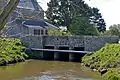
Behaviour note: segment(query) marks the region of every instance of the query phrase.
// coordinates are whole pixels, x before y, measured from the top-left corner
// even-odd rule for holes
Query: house
[[[10,27],[10,30],[5,28],[4,31],[4,32],[8,32],[6,33],[7,35],[7,37],[13,37],[17,38],[30,35],[33,36],[34,36],[48,35],[48,30],[53,29],[57,29],[57,27],[43,20],[26,20],[18,18],[17,18],[14,23],[16,24],[12,27]]]
[[[20,0],[19,4],[18,5],[11,15],[10,16],[7,24],[6,25],[6,26],[1,33],[2,36],[9,37],[15,37],[19,38],[20,36],[33,35],[48,35],[48,30],[51,29],[57,29],[57,27],[49,23],[44,20],[44,11],[39,5],[37,1],[38,0]]]

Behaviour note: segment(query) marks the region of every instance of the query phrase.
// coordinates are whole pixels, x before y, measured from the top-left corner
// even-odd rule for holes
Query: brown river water
[[[95,72],[93,72],[89,69],[82,66],[81,65],[80,63],[70,62],[66,62],[52,61],[48,61],[32,60],[28,60],[28,61],[20,63],[7,66],[1,67],[0,68],[0,80],[101,80],[100,78],[100,74]]]

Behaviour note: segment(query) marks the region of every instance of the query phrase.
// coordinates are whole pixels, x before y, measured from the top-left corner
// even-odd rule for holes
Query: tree
[[[3,29],[9,17],[9,16],[16,7],[20,0],[10,0],[9,2],[5,7],[3,11],[0,15],[0,31]]]
[[[86,18],[81,17],[83,18],[80,17],[76,17],[73,21],[70,27],[70,31],[72,35],[93,35],[91,36],[95,35],[98,36],[99,34],[98,30],[96,28],[93,24],[90,24],[88,19]]]
[[[51,0],[48,4],[48,10],[46,12],[46,16],[48,19],[49,20],[52,22],[53,22],[53,24],[62,26],[66,26],[69,27],[71,22],[72,22],[72,20],[76,15],[81,15],[82,16],[86,14],[84,14],[85,10],[86,12],[90,9],[87,8],[89,8],[87,4],[83,3],[85,2],[81,0]],[[79,14],[78,13],[79,11]]]
[[[73,19],[78,16],[83,17],[88,17],[86,18],[90,19],[90,21],[94,23],[98,26],[98,29],[101,33],[101,31],[105,32],[103,31],[107,28],[103,28],[106,26],[103,27],[103,23],[105,26],[104,18],[103,20],[101,15],[102,14],[100,14],[98,9],[96,8],[92,8],[87,5],[89,4],[87,4],[82,0],[51,0],[48,4],[48,8],[46,12],[46,16],[48,20],[49,21],[53,24],[57,26],[66,26],[69,31],[69,28],[71,24]]]
[[[107,30],[104,34],[104,35],[113,36],[119,36],[120,38],[120,24],[113,24],[115,25],[111,25],[109,28],[109,30]]]
[[[103,18],[102,17],[101,13],[99,13],[99,9],[97,8],[92,8],[92,13],[91,22],[92,22],[97,25],[97,27],[100,33],[101,31],[102,33],[106,31],[106,24]]]

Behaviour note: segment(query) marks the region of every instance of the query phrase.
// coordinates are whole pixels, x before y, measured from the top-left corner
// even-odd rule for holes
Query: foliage
[[[72,35],[97,35],[98,37],[99,33],[98,31],[94,25],[89,23],[88,19],[83,17],[81,18],[82,17],[78,17],[74,20],[73,21],[70,27],[70,31]]]
[[[50,2],[48,4],[48,10],[46,12],[46,16],[49,21],[51,21],[51,23],[57,26],[66,26],[68,29],[68,31],[71,24],[74,19],[75,18],[79,16],[80,17],[85,17],[87,18],[92,22],[97,25],[97,27],[100,32],[104,32],[106,28],[104,27],[106,26],[103,18],[102,17],[101,13],[98,12],[100,11],[96,8],[92,8],[87,5],[89,4],[86,4],[84,0],[50,0]]]
[[[120,37],[120,24],[115,25],[115,24],[111,26],[110,26],[109,30],[107,30],[103,35],[115,36],[113,35],[118,36]]]
[[[109,70],[104,76],[106,80],[120,80],[120,75],[118,73],[119,69],[109,69]]]
[[[98,31],[103,33],[104,32],[106,31],[106,24],[103,18],[102,19],[102,14],[100,13],[98,8],[92,8],[92,13],[91,22],[92,22],[97,25]]]
[[[99,72],[101,72],[101,70],[106,69],[109,71],[104,75],[107,79],[106,80],[108,79],[108,80],[113,80],[113,78],[116,78],[116,79],[114,79],[114,80],[119,80],[117,79],[119,77],[120,80],[120,75],[118,74],[119,72],[120,71],[119,66],[120,66],[119,62],[120,62],[120,44],[106,44],[106,46],[99,50],[100,50],[94,53],[93,55],[89,55],[88,54],[87,55],[83,57],[82,61],[87,66],[93,69],[97,69]],[[111,71],[112,70],[112,71]]]
[[[19,39],[11,38],[0,38],[0,65],[4,65],[16,62],[23,61],[25,60],[25,56],[26,58],[27,56],[23,50],[24,48],[22,45],[21,41]]]
[[[68,31],[62,31],[54,29],[50,29],[49,31],[48,29],[48,34],[50,35],[63,36],[70,36],[72,34]]]
[[[10,0],[9,2],[5,7],[3,11],[0,15],[0,31],[3,29],[9,17],[9,16],[16,7],[20,0]]]

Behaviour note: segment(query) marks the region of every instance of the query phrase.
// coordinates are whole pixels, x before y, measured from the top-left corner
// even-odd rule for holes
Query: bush
[[[109,70],[104,76],[105,80],[120,80],[120,75],[118,73],[119,69],[109,69]]]
[[[25,59],[25,57],[28,57],[23,50],[25,47],[23,47],[21,41],[19,39],[11,38],[0,38],[0,65],[5,65],[11,63],[22,61],[26,60]]]
[[[50,35],[63,36],[70,36],[72,34],[68,31],[62,31],[54,29],[52,29],[48,31],[49,36]]]

